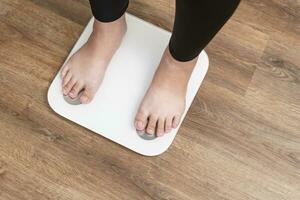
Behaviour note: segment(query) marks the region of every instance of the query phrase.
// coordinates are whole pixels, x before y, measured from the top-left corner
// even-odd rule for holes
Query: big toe
[[[80,98],[80,102],[84,104],[87,104],[91,102],[95,94],[95,90],[91,89],[93,88],[86,87],[88,88],[85,88]]]
[[[147,122],[147,117],[148,117],[146,113],[147,112],[145,112],[142,110],[140,108],[136,115],[135,120],[135,127],[138,131],[142,131],[146,128]]]

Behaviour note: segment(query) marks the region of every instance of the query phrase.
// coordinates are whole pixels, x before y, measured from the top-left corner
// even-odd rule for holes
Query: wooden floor
[[[116,199],[125,200],[141,199],[250,200],[300,200],[300,16],[300,0],[244,0],[235,15],[207,48],[210,59],[210,70],[171,148],[159,157],[143,157],[56,115],[48,106],[46,96],[48,87],[91,16],[87,0],[0,0],[0,200],[41,200],[45,199],[64,200]],[[132,0],[128,11],[171,31],[175,4],[169,0]]]

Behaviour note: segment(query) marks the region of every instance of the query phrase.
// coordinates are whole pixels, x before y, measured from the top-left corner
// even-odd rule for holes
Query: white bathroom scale
[[[67,102],[62,93],[60,70],[54,79],[48,91],[48,101],[51,108],[58,114],[98,134],[140,154],[148,156],[155,156],[161,154],[168,149],[175,137],[180,126],[162,137],[149,138],[138,135],[134,126],[134,119],[140,103],[150,84],[153,76],[171,36],[171,33],[150,23],[142,20],[130,14],[126,14],[128,29],[126,34],[120,47],[114,56],[106,72],[103,82],[93,100],[90,104],[85,104],[74,105]],[[180,123],[182,122],[208,70],[209,61],[206,53],[203,50],[195,67],[188,85],[188,89],[186,99],[186,109]],[[66,61],[87,41],[92,31],[92,27],[94,19],[92,18],[72,50]]]

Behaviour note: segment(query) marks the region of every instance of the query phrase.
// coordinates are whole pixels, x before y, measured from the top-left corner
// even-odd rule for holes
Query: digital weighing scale
[[[158,66],[163,53],[169,42],[171,33],[150,23],[142,20],[130,14],[126,14],[127,23],[128,29],[121,45],[108,66],[104,79],[92,102],[88,104],[73,105],[67,102],[63,95],[61,86],[62,82],[59,70],[51,85],[48,91],[48,101],[51,108],[58,114],[100,135],[140,154],[148,156],[155,156],[161,154],[168,149],[174,139],[181,124],[208,70],[209,61],[206,53],[202,51],[189,81],[186,99],[186,108],[180,123],[178,127],[162,137],[152,138],[145,137],[138,135],[134,126],[134,119],[140,103],[150,84],[155,71]],[[71,52],[66,61],[87,41],[92,31],[94,18],[92,18],[81,35]]]

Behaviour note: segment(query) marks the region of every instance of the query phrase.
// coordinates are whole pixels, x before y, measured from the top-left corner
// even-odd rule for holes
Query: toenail
[[[154,134],[154,133],[153,129],[148,129],[147,132],[149,134]]]
[[[82,96],[81,99],[82,102],[86,103],[88,100],[89,99],[85,96]]]
[[[143,122],[142,121],[138,121],[137,120],[136,125],[138,129],[142,129],[143,127]]]
[[[163,133],[158,133],[157,136],[160,137],[164,135]]]

